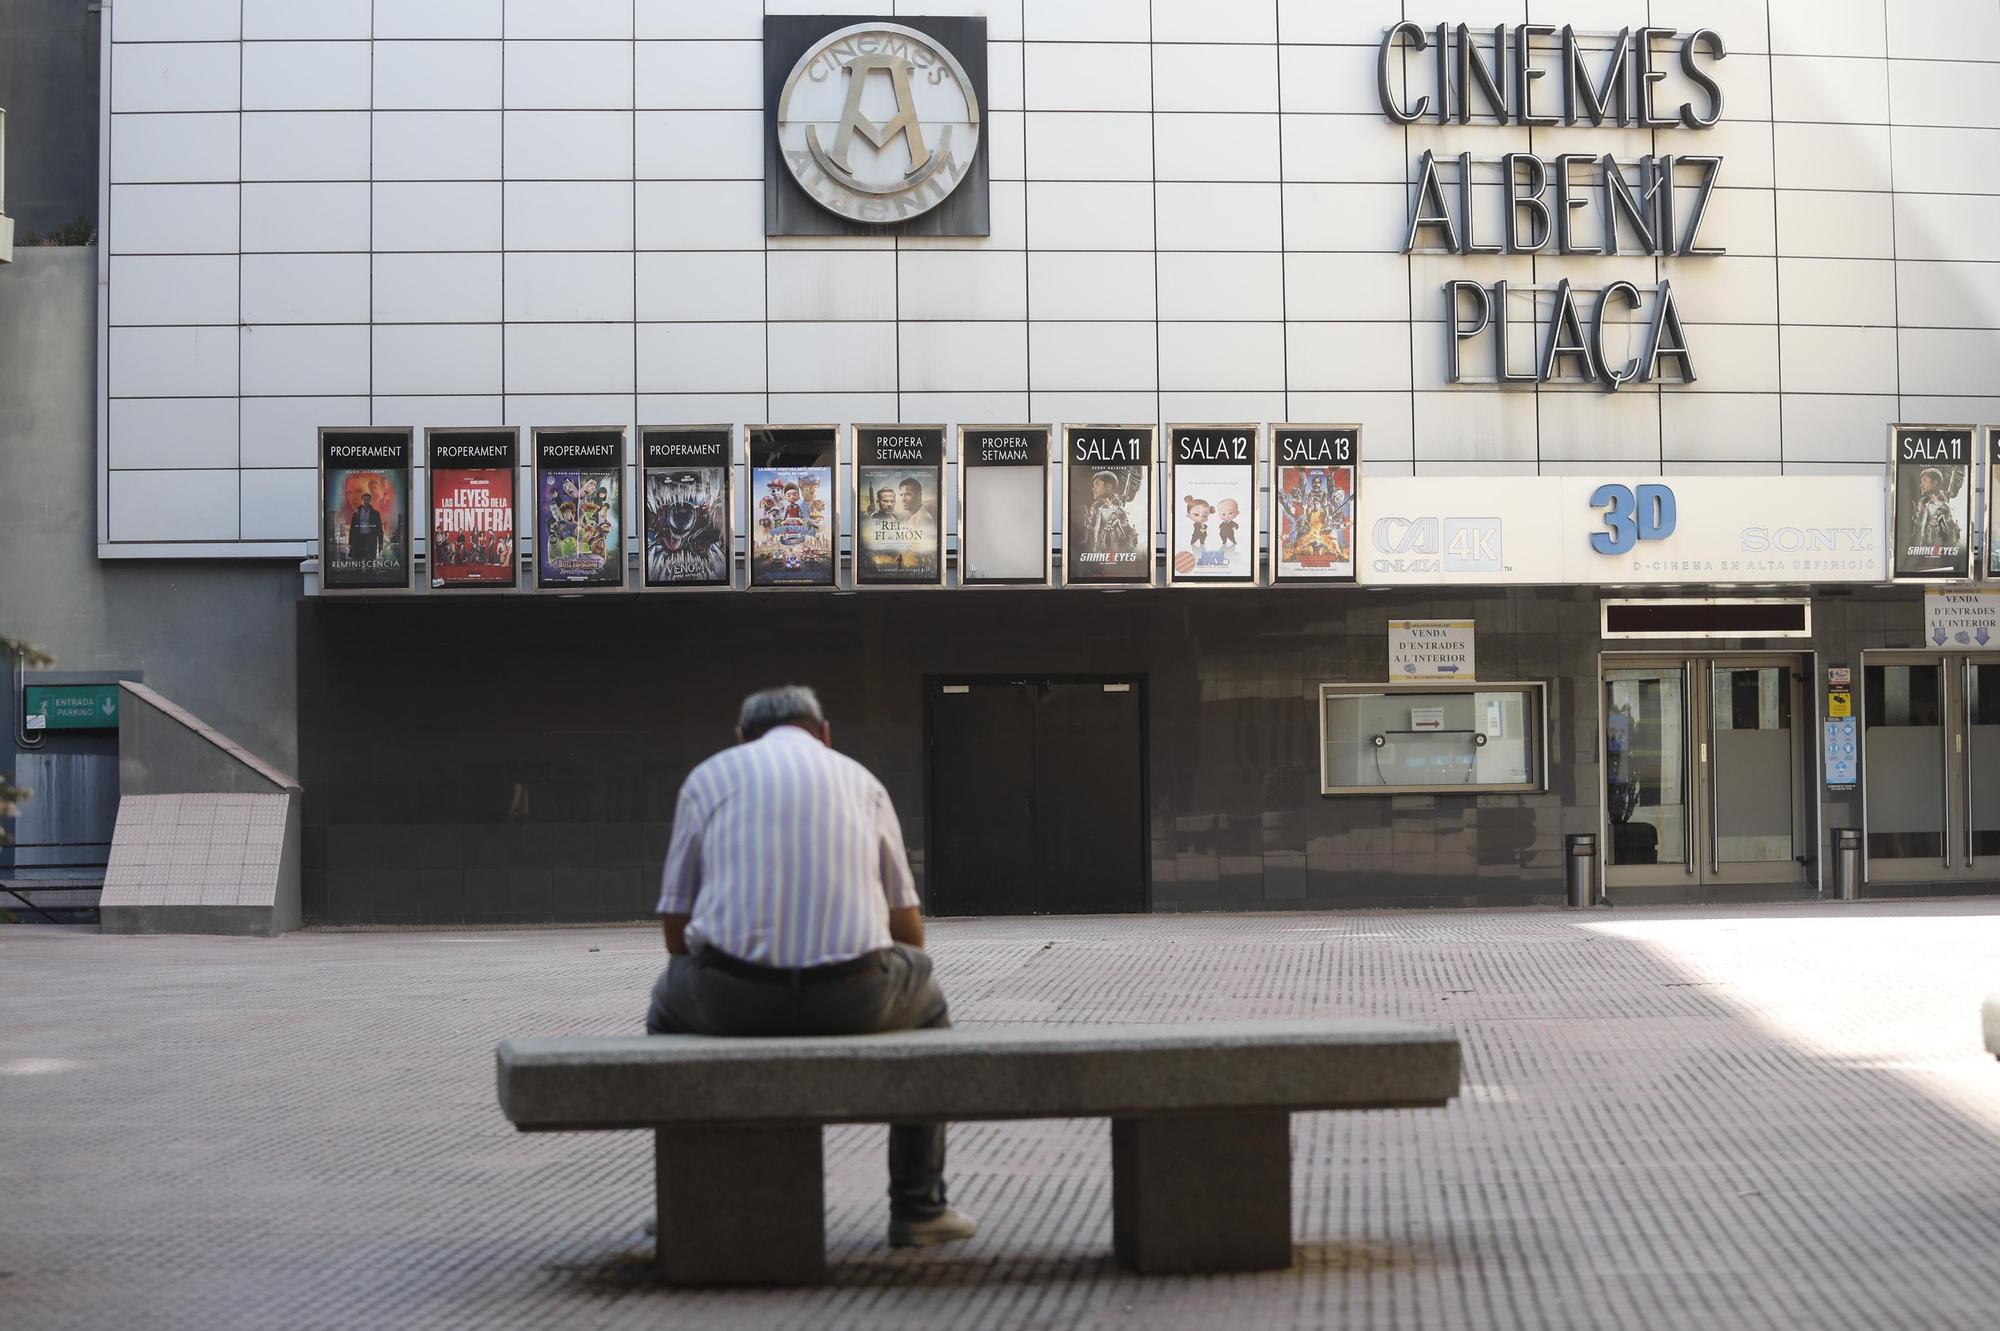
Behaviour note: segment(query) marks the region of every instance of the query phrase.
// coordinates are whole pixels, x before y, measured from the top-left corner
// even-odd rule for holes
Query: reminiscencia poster
[[[1970,577],[1972,466],[1975,430],[1968,426],[1897,426],[1892,433],[1892,464],[1894,468],[1895,528],[1894,578],[1954,580]]]
[[[834,492],[838,426],[758,426],[750,430],[750,578],[752,587],[832,587],[836,585],[837,521]]]
[[[1273,429],[1271,554],[1273,583],[1336,582],[1355,580],[1355,537],[1359,427],[1321,427],[1282,425]]]
[[[646,428],[641,431],[644,515],[643,583],[646,588],[732,586],[729,466],[730,427],[724,426]]]
[[[624,465],[624,431],[620,429],[539,429],[535,432],[538,586],[551,589],[588,590],[621,589],[625,584],[625,562],[622,535],[622,484]]]
[[[320,434],[320,583],[328,591],[409,589],[412,573],[410,520],[413,432],[407,429],[323,429]]]
[[[427,430],[429,502],[428,553],[429,582],[433,589],[512,588],[517,583],[515,493],[518,435],[515,429],[446,429]]]
[[[940,508],[944,459],[944,426],[862,426],[855,427],[856,468],[855,573],[857,585],[937,586],[942,584],[943,546]]]
[[[1168,427],[1171,482],[1168,493],[1170,543],[1170,581],[1226,584],[1256,581],[1256,546],[1253,518],[1257,498],[1256,469],[1258,426],[1235,426],[1172,426]]]
[[[1076,584],[1151,584],[1152,578],[1154,523],[1150,481],[1153,433],[1151,426],[1085,426],[1066,429],[1067,497],[1064,538],[1066,582]]]

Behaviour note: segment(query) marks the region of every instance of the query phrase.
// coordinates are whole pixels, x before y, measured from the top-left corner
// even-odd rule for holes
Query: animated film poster
[[[1071,426],[1065,430],[1065,461],[1068,469],[1065,538],[1065,583],[1081,585],[1150,585],[1153,577],[1154,508],[1150,484],[1154,429],[1150,426]]]
[[[1358,496],[1359,426],[1274,426],[1271,522],[1272,582],[1293,584],[1355,581],[1356,571],[1354,544]]]
[[[321,429],[320,434],[320,586],[325,591],[408,590],[412,577],[410,511],[414,449],[414,431],[404,428]]]
[[[511,589],[517,585],[515,489],[519,431],[512,429],[434,429],[427,431],[429,507],[428,560],[430,586],[435,589]]]
[[[836,587],[838,532],[835,492],[839,426],[753,426],[749,432],[749,542],[751,587],[805,588]]]
[[[1177,583],[1222,584],[1254,584],[1257,577],[1254,515],[1257,497],[1256,471],[1258,427],[1254,425],[1227,426],[1169,426],[1170,485],[1167,496],[1170,544],[1169,581]]]
[[[581,428],[573,429],[537,429],[534,434],[537,517],[537,587],[569,591],[620,590],[626,585],[622,517],[625,432],[619,428]]]
[[[960,585],[967,586],[1047,585],[1051,577],[1049,469],[1050,427],[1041,425],[962,427],[960,435],[960,508],[959,537]]]
[[[712,426],[643,428],[640,435],[644,524],[643,585],[647,588],[726,588],[733,585],[730,478],[730,426]]]
[[[944,426],[860,426],[855,426],[855,579],[858,586],[941,586],[943,579],[942,491],[945,450]]]
[[[1892,433],[1895,550],[1892,575],[1899,579],[1938,580],[1964,579],[1970,576],[1972,470],[1975,430],[1968,426],[1896,426]]]

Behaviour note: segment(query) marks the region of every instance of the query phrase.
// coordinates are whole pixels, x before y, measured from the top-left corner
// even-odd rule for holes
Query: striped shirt
[[[773,967],[798,968],[838,963],[890,945],[888,910],[919,905],[896,814],[886,790],[866,768],[794,725],[778,725],[758,739],[720,752],[693,769],[679,793],[658,912],[687,915],[690,949],[715,948],[737,959]]]

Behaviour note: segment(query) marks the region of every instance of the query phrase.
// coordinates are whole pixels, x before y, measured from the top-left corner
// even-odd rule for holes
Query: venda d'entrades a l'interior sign
[[[1719,123],[1724,105],[1716,68],[1728,52],[1716,31],[1643,26],[1609,34],[1531,23],[1485,29],[1405,20],[1387,29],[1379,49],[1378,88],[1382,110],[1395,123],[1515,125],[1707,130]],[[1624,162],[1615,154],[1510,152],[1494,160],[1424,151],[1416,167],[1402,249],[1407,254],[1705,257],[1724,253],[1702,243],[1702,229],[1723,164],[1719,155],[1659,154]],[[1648,289],[1623,278],[1591,290],[1562,279],[1552,291],[1510,292],[1509,282],[1456,278],[1443,283],[1450,383],[1598,382],[1610,389],[1658,380],[1694,382],[1695,368],[1669,279]],[[1532,367],[1510,353],[1510,295],[1528,295],[1536,309]],[[1476,192],[1496,182],[1504,194],[1504,216],[1494,234],[1482,234]],[[1469,345],[1483,339],[1491,351],[1493,375],[1476,379],[1465,373]],[[1676,70],[1689,97],[1682,101],[1662,86]],[[1625,343],[1617,360],[1607,344],[1615,337]]]

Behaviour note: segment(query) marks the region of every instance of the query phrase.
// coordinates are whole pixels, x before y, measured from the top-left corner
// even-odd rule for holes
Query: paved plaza
[[[1109,1130],[1103,1121],[963,1125],[952,1136],[955,1200],[982,1219],[979,1237],[959,1248],[894,1254],[883,1246],[883,1129],[828,1130],[829,1286],[810,1290],[684,1291],[650,1280],[651,1141],[644,1133],[518,1136],[495,1107],[491,1050],[504,1035],[632,1031],[662,954],[651,928],[297,934],[276,941],[119,937],[61,928],[0,928],[0,1325],[9,1328],[739,1327],[750,1328],[1388,1327],[1991,1328],[2000,1317],[2000,1065],[1978,1049],[1978,998],[2000,981],[2000,900],[1582,912],[1518,911],[934,921],[933,950],[960,1025],[1364,1015],[1446,1024],[1465,1040],[1467,1092],[1450,1109],[1295,1118],[1295,1268],[1263,1275],[1138,1279],[1110,1262]]]

